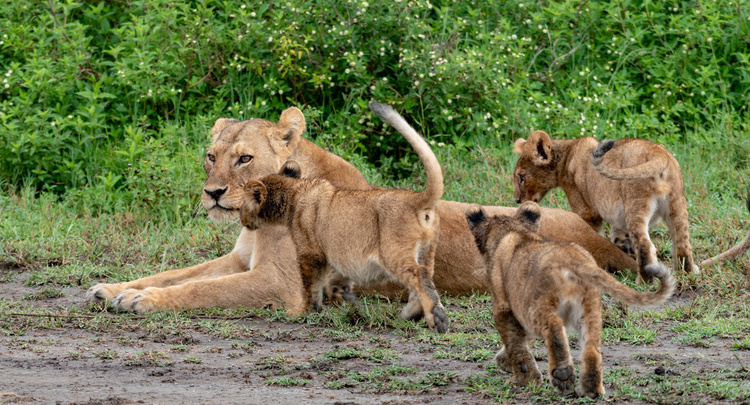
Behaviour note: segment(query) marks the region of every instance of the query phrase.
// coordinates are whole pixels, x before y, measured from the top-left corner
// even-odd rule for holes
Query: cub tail
[[[382,119],[393,127],[406,138],[422,161],[426,171],[427,179],[425,188],[421,193],[423,198],[422,205],[425,208],[434,208],[438,201],[442,198],[443,192],[443,177],[440,165],[436,157],[425,140],[407,123],[405,119],[394,110],[391,106],[375,102],[369,104],[371,110]]]
[[[630,180],[656,177],[667,169],[668,161],[666,157],[661,155],[652,156],[652,158],[646,162],[636,166],[622,168],[614,167],[605,163],[604,158],[609,151],[616,147],[616,143],[612,139],[601,143],[594,151],[591,156],[591,161],[594,167],[599,173],[608,178],[615,180]]]
[[[638,292],[626,286],[609,274],[594,265],[579,267],[574,270],[584,283],[592,284],[598,286],[602,291],[619,300],[629,305],[640,306],[648,306],[662,304],[673,294],[675,287],[675,281],[667,268],[662,263],[653,263],[646,266],[644,271],[647,275],[659,279],[660,283],[659,288],[654,292],[644,293]]]
[[[745,237],[740,243],[726,251],[718,255],[711,258],[705,260],[700,263],[700,267],[711,266],[721,261],[732,259],[736,258],[745,254],[750,248],[750,232],[745,236]],[[750,211],[750,189],[749,187],[746,203],[748,211]]]

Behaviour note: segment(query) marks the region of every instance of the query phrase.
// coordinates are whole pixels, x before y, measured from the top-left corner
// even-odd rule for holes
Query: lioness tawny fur
[[[602,219],[611,225],[611,240],[624,250],[634,254],[642,277],[649,278],[643,271],[647,266],[658,261],[656,250],[649,237],[649,226],[662,219],[666,222],[673,240],[673,267],[697,274],[699,269],[694,263],[689,237],[687,204],[685,199],[682,174],[678,161],[661,145],[641,139],[624,139],[602,143],[591,137],[567,140],[552,140],[544,131],[534,131],[527,140],[517,139],[514,150],[519,156],[513,173],[514,197],[517,202],[532,201],[539,202],[552,188],[561,187],[568,198],[572,211],[578,214],[598,232],[602,230]]]
[[[426,187],[422,192],[380,189],[363,191],[341,189],[323,179],[301,179],[300,166],[294,161],[287,162],[282,169],[283,174],[266,176],[245,185],[245,197],[239,213],[242,225],[253,231],[269,225],[287,225],[295,245],[306,302],[317,310],[321,307],[323,283],[328,265],[358,285],[368,285],[383,281],[398,281],[409,289],[410,303],[402,314],[407,319],[414,313],[423,314],[430,328],[442,333],[448,330],[448,320],[433,282],[434,260],[440,229],[436,206],[443,193],[443,176],[438,161],[425,141],[389,106],[372,102],[369,107],[385,121],[401,132],[421,158],[427,173]],[[409,305],[421,305],[421,311],[414,311]]]
[[[548,373],[550,382],[565,394],[573,389],[576,378],[565,328],[578,330],[581,355],[579,366],[580,380],[575,390],[578,395],[593,397],[603,395],[601,347],[602,320],[600,300],[602,291],[630,305],[655,305],[663,302],[673,293],[674,283],[668,270],[658,262],[647,265],[645,271],[660,280],[661,284],[655,293],[639,293],[627,287],[598,267],[592,256],[577,244],[555,242],[544,239],[538,233],[541,211],[539,205],[531,201],[522,203],[514,216],[499,215],[488,217],[480,206],[475,205],[466,210],[467,222],[486,264],[486,274],[492,299],[494,323],[502,338],[504,347],[496,356],[497,365],[513,374],[511,381],[520,384],[541,381],[541,376],[530,348],[535,338],[544,338],[548,354]]]

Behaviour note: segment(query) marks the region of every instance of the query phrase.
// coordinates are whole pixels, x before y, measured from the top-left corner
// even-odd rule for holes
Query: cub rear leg
[[[306,309],[312,308],[316,311],[322,310],[322,287],[325,280],[327,260],[323,254],[311,252],[298,253],[298,258],[300,269],[302,282],[303,292],[306,299]]]
[[[544,324],[539,324],[537,330],[541,331],[547,348],[549,361],[548,370],[549,379],[552,385],[565,394],[572,392],[574,388],[576,377],[572,359],[570,355],[567,336],[562,319],[551,311],[547,311],[547,319],[540,319],[537,321]]]
[[[681,270],[695,274],[700,274],[699,268],[695,265],[692,252],[692,247],[689,238],[689,226],[687,208],[687,204],[683,195],[670,195],[670,213],[666,220],[673,243],[672,253],[673,267],[674,271]]]
[[[605,394],[605,390],[603,386],[601,347],[602,326],[601,305],[601,298],[599,290],[595,291],[590,291],[581,302],[583,315],[580,321],[579,336],[579,342],[582,349],[579,364],[580,379],[579,384],[575,389],[577,395],[593,398]]]
[[[431,277],[431,272],[426,266],[416,264],[394,274],[400,282],[409,288],[410,297],[410,301],[404,311],[411,311],[411,314],[402,312],[402,317],[407,316],[411,316],[419,312],[414,310],[416,304],[412,304],[411,296],[416,295],[416,302],[419,302],[426,321],[431,330],[441,333],[447,332],[449,327],[449,320],[441,303],[438,294]]]
[[[644,207],[644,211],[638,212],[633,210],[627,213],[626,221],[629,234],[634,245],[639,274],[637,278],[638,283],[644,282],[648,283],[652,281],[652,277],[645,273],[645,267],[650,264],[658,262],[656,249],[650,239],[648,225],[654,209],[653,207]]]
[[[510,310],[499,310],[495,307],[493,315],[495,326],[501,336],[504,346],[495,357],[499,367],[504,370],[512,373],[510,383],[521,385],[527,385],[531,383],[541,383],[542,377],[530,348],[529,343],[531,340],[523,327],[518,321]]]

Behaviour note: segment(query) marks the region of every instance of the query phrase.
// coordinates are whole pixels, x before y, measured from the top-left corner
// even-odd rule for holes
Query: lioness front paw
[[[89,288],[86,292],[85,297],[86,301],[99,303],[103,302],[110,301],[118,294],[123,290],[120,284],[99,283]]]
[[[435,306],[432,311],[433,316],[434,328],[439,333],[446,333],[449,328],[449,320],[445,312],[444,308],[439,306]]]
[[[559,390],[563,393],[566,394],[570,392],[574,389],[576,379],[575,374],[573,367],[569,366],[565,366],[563,367],[559,367],[551,371],[551,383]]]
[[[143,290],[127,289],[121,292],[112,299],[112,304],[115,309],[127,312],[140,313],[155,312],[167,309],[167,307],[161,298],[157,288],[147,288]]]
[[[635,259],[635,248],[629,234],[625,233],[627,234],[622,235],[618,235],[613,238],[612,242],[625,253],[629,255]]]

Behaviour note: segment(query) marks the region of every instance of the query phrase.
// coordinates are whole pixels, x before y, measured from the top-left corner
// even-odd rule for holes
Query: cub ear
[[[267,188],[261,181],[254,180],[244,185],[244,200],[240,210],[240,220],[242,225],[252,230],[258,229],[261,225],[258,216],[259,212],[265,201],[268,193]]]
[[[297,161],[293,160],[289,160],[284,163],[281,169],[279,174],[280,174],[286,177],[297,179],[301,178],[301,167]]]
[[[290,155],[293,150],[295,150],[301,139],[301,135],[305,131],[306,125],[303,113],[296,107],[290,107],[283,111],[279,119],[274,137],[274,141],[276,142],[275,148],[286,149]]]
[[[513,152],[518,155],[522,155],[523,154],[524,146],[526,142],[527,141],[522,138],[518,138],[515,142],[514,144],[514,148]]]
[[[479,204],[472,204],[466,209],[465,214],[468,224],[470,230],[475,229],[479,225],[487,221],[487,218],[485,212]]]
[[[552,159],[551,152],[551,140],[548,134],[543,131],[534,131],[529,137],[524,146],[524,153],[528,154],[532,161],[537,166],[544,166],[550,164]]]
[[[482,255],[486,254],[487,236],[487,225],[488,219],[484,211],[480,205],[476,204],[470,205],[465,212],[465,214],[469,229],[474,237],[475,243],[479,251]]]
[[[541,213],[541,207],[536,203],[532,201],[527,201],[522,203],[517,210],[516,216],[523,224],[526,228],[533,232],[538,232],[540,223]]]
[[[215,123],[211,130],[212,136],[213,134],[212,143],[216,141],[216,140],[224,129],[229,126],[240,121],[235,119],[225,118],[218,118]]]

